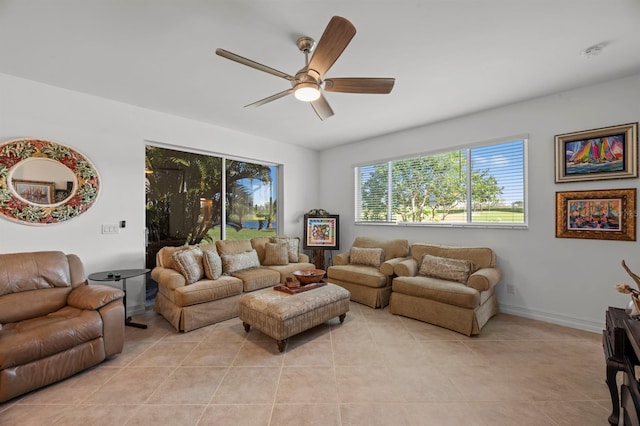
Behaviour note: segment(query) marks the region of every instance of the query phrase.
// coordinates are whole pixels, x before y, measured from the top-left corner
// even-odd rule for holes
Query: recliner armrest
[[[502,277],[502,273],[500,269],[496,268],[482,268],[471,274],[467,282],[467,286],[475,289],[479,291],[486,291],[495,286],[499,282]]]
[[[71,291],[67,299],[67,304],[79,309],[92,310],[96,310],[115,300],[122,299],[124,296],[124,292],[120,289],[103,285],[80,285]]]
[[[406,258],[402,260],[394,265],[394,273],[398,276],[416,276],[419,266],[416,260],[412,258]]]

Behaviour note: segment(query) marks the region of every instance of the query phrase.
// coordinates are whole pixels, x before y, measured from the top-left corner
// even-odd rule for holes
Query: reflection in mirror
[[[67,201],[73,195],[74,189],[77,185],[77,180],[74,174],[69,168],[57,161],[46,158],[30,158],[19,163],[12,169],[10,179],[11,187],[17,196],[28,202],[43,205],[52,205]]]
[[[17,222],[35,225],[44,225],[62,222],[73,218],[83,213],[95,203],[100,191],[100,179],[97,171],[91,162],[79,152],[67,146],[46,140],[45,139],[16,139],[0,144],[0,215]]]

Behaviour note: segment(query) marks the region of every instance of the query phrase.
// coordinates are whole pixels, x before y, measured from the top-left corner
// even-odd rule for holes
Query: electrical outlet
[[[507,294],[511,294],[511,295],[515,294],[515,289],[513,284],[506,284],[506,290]]]
[[[102,224],[102,234],[118,234],[119,232],[119,228],[117,224]]]

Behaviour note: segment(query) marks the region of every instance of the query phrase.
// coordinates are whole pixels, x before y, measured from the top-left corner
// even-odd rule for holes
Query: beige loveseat
[[[0,254],[0,402],[63,379],[95,365],[122,351],[124,343],[124,329],[125,313],[122,300],[124,295],[123,290],[101,285],[88,285],[81,260],[75,255],[57,251],[24,253]]]
[[[355,239],[349,252],[340,253],[334,257],[334,265],[328,268],[327,273],[328,280],[332,283],[339,285],[350,291],[352,300],[374,308],[381,308],[386,306],[389,302],[394,265],[408,256],[409,250],[408,240],[401,239],[387,240],[359,236]]]
[[[157,266],[151,271],[151,276],[158,284],[158,292],[155,299],[154,310],[170,322],[176,330],[185,332],[232,318],[238,316],[239,297],[242,293],[272,286],[285,281],[286,277],[296,270],[314,269],[314,265],[308,262],[308,257],[300,252],[295,257],[292,248],[299,250],[299,238],[290,238],[284,237],[262,237],[251,240],[220,240],[213,244],[204,244],[196,246],[164,247],[158,251],[156,258]]]
[[[502,277],[501,271],[496,267],[496,256],[492,249],[481,247],[455,247],[425,244],[412,244],[411,249],[411,258],[397,263],[394,267],[394,271],[397,276],[393,280],[390,307],[391,313],[416,319],[447,328],[469,336],[479,334],[481,329],[491,317],[497,313],[497,304],[494,289]]]

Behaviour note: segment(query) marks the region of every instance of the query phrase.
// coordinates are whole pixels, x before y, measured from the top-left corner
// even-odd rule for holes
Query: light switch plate
[[[117,224],[102,224],[102,234],[118,234],[119,232],[119,228]]]

